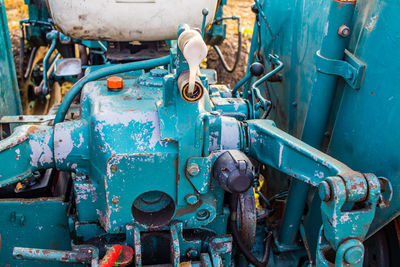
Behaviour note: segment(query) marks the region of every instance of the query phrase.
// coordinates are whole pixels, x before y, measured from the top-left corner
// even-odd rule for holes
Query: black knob
[[[222,188],[226,191],[233,193],[243,193],[247,191],[252,185],[254,181],[254,168],[248,157],[243,153],[239,151],[235,150],[229,150],[220,155],[214,164],[213,169],[213,177]]]
[[[209,13],[208,9],[207,8],[203,8],[205,9],[202,9],[202,14],[203,16],[207,16]]]
[[[253,63],[250,67],[250,72],[252,76],[259,76],[263,74],[264,72],[264,67],[261,63],[257,62]]]
[[[259,12],[257,5],[254,3],[251,7],[252,12],[256,14],[260,13]]]

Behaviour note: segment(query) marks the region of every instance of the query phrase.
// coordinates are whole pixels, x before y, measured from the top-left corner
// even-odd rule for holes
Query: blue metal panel
[[[400,65],[397,59],[400,55],[400,25],[396,19],[400,5],[398,1],[391,0],[373,1],[357,1],[356,10],[350,27],[351,39],[348,50],[367,66],[360,90],[355,90],[349,86],[340,77],[336,88],[326,132],[324,148],[329,145],[328,153],[361,172],[367,172],[386,177],[392,182],[394,200],[389,208],[378,211],[369,233],[370,235],[399,214],[400,204],[398,199],[400,188],[399,182],[400,170],[400,163],[397,151],[400,134],[400,126],[396,119],[400,114],[400,99],[398,76]],[[278,54],[286,66],[282,73],[284,80],[280,83],[271,83],[270,87],[272,102],[275,106],[270,116],[276,123],[278,127],[298,137],[302,135],[305,117],[316,76],[316,67],[315,52],[320,49],[322,40],[326,33],[330,1],[304,0],[294,0],[290,1],[264,1],[263,8],[274,35],[273,40],[270,36],[263,20],[261,18],[261,51],[266,61],[268,53]],[[311,212],[305,220],[313,229],[306,229],[313,252],[318,229],[318,222],[320,202],[317,195],[309,208]],[[310,200],[314,196],[310,193]]]
[[[364,172],[372,172],[379,176],[387,177],[391,181],[394,191],[394,200],[388,209],[378,210],[370,232],[376,231],[391,219],[400,214],[400,203],[399,199],[400,189],[400,162],[398,152],[400,133],[400,125],[398,121],[400,114],[400,91],[399,78],[400,62],[396,59],[400,58],[400,25],[398,21],[398,12],[400,8],[400,2],[393,0],[375,1],[359,1],[354,18],[353,34],[349,49],[360,59],[366,63],[367,67],[363,82],[359,91],[346,86],[344,90],[329,148],[330,154],[348,164]]]
[[[13,59],[12,50],[9,34],[6,14],[5,11],[4,1],[0,0],[0,17],[1,21],[0,30],[0,116],[21,114],[22,112],[21,104],[15,68]]]
[[[298,137],[301,135],[311,89],[313,85],[315,76],[315,62],[314,58],[316,51],[320,48],[324,29],[328,14],[330,1],[306,0],[293,0],[289,1],[264,1],[263,9],[266,14],[271,29],[274,36],[272,41],[265,24],[261,18],[261,30],[262,34],[261,38],[263,55],[267,58],[269,53],[277,54],[284,63],[286,67],[282,70],[283,79],[283,83],[274,83],[270,85],[272,102],[277,106],[271,113],[271,117],[276,123],[279,128],[286,130],[290,133]]]
[[[30,247],[52,249],[67,250],[71,250],[71,242],[69,236],[69,231],[66,213],[67,203],[63,203],[61,199],[51,198],[45,199],[32,199],[28,200],[18,199],[8,200],[6,199],[0,200],[0,222],[1,226],[0,231],[1,239],[0,262],[1,266],[29,266],[54,266],[54,263],[27,261],[16,260],[12,258],[13,248],[18,246],[25,247]],[[71,264],[64,264],[67,266],[71,266]]]

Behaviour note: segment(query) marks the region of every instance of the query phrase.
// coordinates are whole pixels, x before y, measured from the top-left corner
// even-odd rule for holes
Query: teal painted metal
[[[76,96],[82,89],[85,84],[92,81],[102,78],[106,76],[112,75],[120,73],[143,69],[148,69],[163,65],[167,65],[171,62],[171,58],[168,56],[163,58],[145,61],[143,62],[134,62],[129,64],[119,65],[104,68],[99,70],[95,72],[90,73],[74,85],[65,97],[58,111],[55,119],[54,124],[56,124],[63,121],[73,100]]]
[[[399,54],[399,38],[400,26],[396,21],[396,12],[400,7],[400,3],[393,1],[372,1],[368,3],[360,1],[357,6],[354,21],[352,25],[353,33],[348,49],[353,52],[355,56],[364,62],[367,66],[363,81],[359,91],[353,90],[347,86],[344,87],[340,105],[337,109],[337,119],[333,122],[334,128],[331,134],[331,139],[328,149],[329,153],[347,163],[352,164],[361,170],[366,170],[388,178],[392,183],[394,196],[399,196],[400,188],[399,180],[400,174],[397,152],[395,148],[400,136],[400,129],[396,118],[400,115],[398,90],[399,84],[397,74],[400,63],[394,60]],[[400,203],[397,197],[387,209],[378,210],[368,235],[374,233],[400,214]],[[374,126],[368,125],[368,121],[374,122]]]
[[[5,11],[4,1],[2,0],[0,2],[0,17],[1,21],[0,34],[0,98],[0,116],[22,114],[22,108],[19,93],[19,89],[15,69],[8,27],[7,19]]]
[[[166,263],[176,266],[191,260],[195,266],[228,266],[234,260],[239,266],[247,264],[243,259],[236,261],[235,248],[240,249],[248,261],[262,266],[253,259],[265,257],[271,252],[271,265],[298,265],[307,254],[309,263],[315,259],[318,265],[358,266],[363,261],[364,249],[362,242],[366,237],[378,206],[385,207],[382,178],[354,171],[345,165],[315,148],[321,145],[325,126],[329,121],[329,112],[337,77],[329,74],[346,74],[331,67],[314,68],[315,84],[308,80],[314,87],[303,136],[307,144],[278,128],[272,120],[257,119],[262,109],[267,110],[267,101],[274,103],[275,98],[265,99],[260,90],[272,75],[280,71],[283,75],[283,83],[273,84],[273,90],[280,87],[284,101],[294,86],[304,86],[296,82],[297,75],[290,75],[289,86],[287,78],[297,67],[286,63],[287,56],[279,49],[292,49],[295,44],[279,45],[286,33],[278,36],[275,27],[277,22],[285,22],[285,16],[269,18],[268,3],[257,3],[259,13],[256,28],[260,35],[252,51],[258,54],[256,61],[273,62],[271,69],[257,81],[252,81],[249,95],[252,99],[236,98],[226,86],[211,85],[206,75],[198,74],[196,88],[203,96],[197,101],[184,100],[182,81],[188,70],[188,64],[180,49],[171,49],[170,56],[153,60],[89,69],[84,77],[70,91],[59,109],[53,126],[20,126],[10,138],[0,142],[0,162],[7,161],[12,168],[0,170],[0,187],[14,189],[18,181],[28,181],[31,172],[45,168],[74,173],[71,186],[73,191],[69,201],[70,209],[64,210],[62,218],[68,218],[68,226],[63,234],[63,246],[57,249],[49,246],[48,257],[39,244],[10,244],[4,259],[10,260],[12,248],[15,258],[62,261],[61,257],[70,255],[69,263],[76,262],[76,246],[68,247],[71,242],[84,244],[99,239],[101,252],[116,243],[127,244],[135,249],[134,261],[137,266]],[[263,220],[269,209],[245,209],[255,204],[254,197],[240,207],[229,210],[225,201],[229,196],[216,182],[212,172],[215,160],[226,150],[241,150],[256,162],[270,167],[292,177],[292,186],[286,204],[286,214],[281,225]],[[344,24],[337,11],[345,11],[345,23],[350,24],[350,4],[334,1],[326,11],[331,13],[320,54],[328,59],[343,60],[345,42],[337,36],[337,27]],[[288,117],[287,128],[294,132],[293,114],[285,115],[285,107],[276,107],[272,114],[282,126]],[[64,122],[65,115],[72,101],[80,92],[81,110],[79,117]],[[304,207],[309,197],[307,193],[311,185],[313,193],[319,188],[317,205],[311,207],[302,220]],[[105,79],[111,75],[120,76],[123,80],[123,88],[110,90]],[[300,225],[302,240],[310,240],[311,248],[296,241]],[[247,251],[243,242],[253,239],[256,245],[252,251]],[[294,12],[289,3],[278,2],[280,10]],[[322,222],[309,221],[314,211],[322,215]],[[265,181],[280,183],[279,176],[264,176]],[[17,213],[11,217],[23,224],[25,219]],[[271,250],[271,235],[274,236],[276,250]],[[39,210],[30,210],[29,215],[39,216]],[[310,70],[304,71],[304,77],[311,77]],[[336,256],[333,260],[326,251],[332,251]],[[162,254],[172,255],[167,259],[160,260]],[[178,31],[178,37],[186,28],[182,25]],[[315,65],[314,51],[309,60]],[[228,231],[229,220],[234,227],[232,231]],[[264,196],[267,207],[272,201]],[[239,237],[234,233],[238,222]],[[271,190],[277,196],[287,195]],[[95,265],[97,261],[92,254],[91,261]],[[294,61],[298,57],[288,53]],[[311,2],[309,6],[321,5]],[[154,251],[160,252],[154,257]]]
[[[0,232],[2,243],[0,254],[0,264],[5,265],[10,264],[10,266],[55,266],[51,263],[41,262],[35,262],[16,259],[12,257],[14,247],[33,247],[53,249],[67,250],[71,249],[67,217],[67,212],[68,204],[64,202],[61,198],[48,198],[44,199],[0,199],[1,214],[0,221],[2,226]],[[31,233],[35,233],[33,239]],[[36,210],[41,212],[32,212]]]
[[[400,133],[394,118],[399,115],[397,96],[398,81],[395,77],[399,66],[393,60],[398,54],[398,36],[399,28],[395,16],[400,7],[396,1],[352,1],[355,3],[341,3],[341,1],[264,1],[262,5],[274,37],[271,37],[266,26],[261,23],[261,45],[252,40],[251,56],[255,55],[260,45],[266,62],[268,53],[278,54],[285,65],[290,67],[283,70],[281,83],[269,83],[273,107],[270,118],[282,129],[316,147],[321,148],[344,162],[365,172],[371,172],[387,177],[392,182],[394,195],[399,191],[398,182],[397,153],[394,148]],[[315,188],[308,193],[309,187],[302,183],[294,183],[301,184],[291,191],[296,192],[287,202],[307,203],[309,210],[303,213],[302,205],[296,204],[287,213],[291,223],[299,220],[302,216],[311,251],[315,253],[318,236],[324,235],[319,232],[322,222],[319,208],[321,204]],[[332,76],[322,81],[320,91],[316,91],[314,82],[320,83],[321,72],[350,77],[338,69],[322,69],[314,55],[325,46],[329,53],[323,56],[332,59],[341,66],[350,67],[344,62],[361,66],[365,64],[364,76],[359,75],[356,83],[346,84],[342,77]],[[399,204],[395,201],[385,209],[378,209],[366,237],[370,236],[399,215]],[[288,244],[297,244],[297,231],[283,232],[282,240]],[[349,28],[351,33],[347,38],[350,43],[340,43],[343,37],[338,34],[339,27],[345,23]],[[345,11],[347,19],[341,21],[333,17],[334,6],[337,11]],[[274,179],[274,182],[285,188],[285,180]],[[297,248],[286,246],[281,249],[293,250]],[[332,37],[324,42],[323,37],[328,35]],[[351,5],[355,5],[354,16],[352,9]],[[283,231],[292,223],[282,227]],[[376,122],[372,128],[370,122]]]
[[[365,69],[366,65],[358,59],[347,50],[345,50],[345,59],[343,60],[328,59],[320,55],[319,50],[316,55],[316,63],[317,71],[323,73],[330,75],[335,75],[341,77],[354,89],[359,89],[361,85],[362,80],[364,76]]]
[[[308,104],[302,136],[302,140],[311,145],[317,148],[321,147],[326,125],[329,115],[337,81],[335,76],[321,72],[316,73],[315,81]],[[321,49],[318,53],[323,57],[335,60],[341,60],[344,56],[344,52],[349,38],[338,35],[338,30],[342,25],[350,25],[354,11],[355,2],[351,2],[331,1],[324,36],[321,45]],[[282,229],[290,229],[290,231],[281,231],[280,238],[280,242],[284,244],[292,244],[295,242],[298,230],[307,199],[309,189],[308,185],[293,181],[290,186],[288,200],[288,202],[282,224]]]
[[[59,250],[39,249],[24,248],[18,247],[14,247],[13,252],[13,257],[19,260],[34,260],[52,262],[63,262],[84,264],[88,264],[92,263],[93,259],[98,260],[98,249],[89,247],[81,248],[75,248],[75,251],[63,251]]]

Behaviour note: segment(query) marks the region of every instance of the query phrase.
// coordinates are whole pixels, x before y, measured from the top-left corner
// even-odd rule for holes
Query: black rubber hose
[[[263,261],[259,261],[251,252],[247,247],[242,241],[239,234],[237,227],[237,211],[239,195],[237,194],[232,194],[231,198],[230,207],[231,211],[230,222],[230,228],[233,239],[237,245],[239,249],[245,257],[247,261],[257,267],[264,267],[268,265],[269,259],[269,254],[272,238],[271,234],[268,235],[267,240],[265,246],[265,250],[263,258]]]
[[[20,38],[20,49],[19,60],[19,64],[18,68],[19,68],[20,77],[23,77],[23,66],[24,58],[25,42],[25,38],[23,34]]]
[[[33,63],[37,53],[38,49],[38,47],[34,47],[31,52],[27,67],[27,68],[23,77],[25,78],[23,79],[27,79],[29,77],[32,67],[33,67]]]
[[[213,47],[221,61],[222,65],[227,72],[230,73],[234,72],[240,60],[241,53],[242,49],[242,33],[240,28],[241,26],[240,19],[236,19],[238,20],[238,50],[237,50],[235,59],[234,63],[232,67],[228,66],[228,65],[221,51],[217,45],[214,45]]]

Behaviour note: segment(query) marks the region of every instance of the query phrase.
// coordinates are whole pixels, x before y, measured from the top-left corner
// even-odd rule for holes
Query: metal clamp
[[[335,75],[344,78],[347,83],[354,89],[358,90],[361,86],[365,71],[367,65],[360,60],[356,56],[346,49],[345,52],[345,56],[344,60],[336,60],[327,58],[321,55],[319,50],[316,53],[316,63],[317,71],[326,74]]]
[[[336,176],[327,178],[319,187],[319,193],[322,200],[321,208],[323,224],[320,235],[317,254],[320,262],[331,261],[334,259],[329,259],[327,251],[333,249],[336,253],[335,262],[336,266],[362,266],[364,254],[364,248],[362,244],[374,217],[377,206],[382,193],[379,179],[374,174],[364,174],[363,177],[367,183],[360,183],[360,177],[352,175],[345,177]]]

